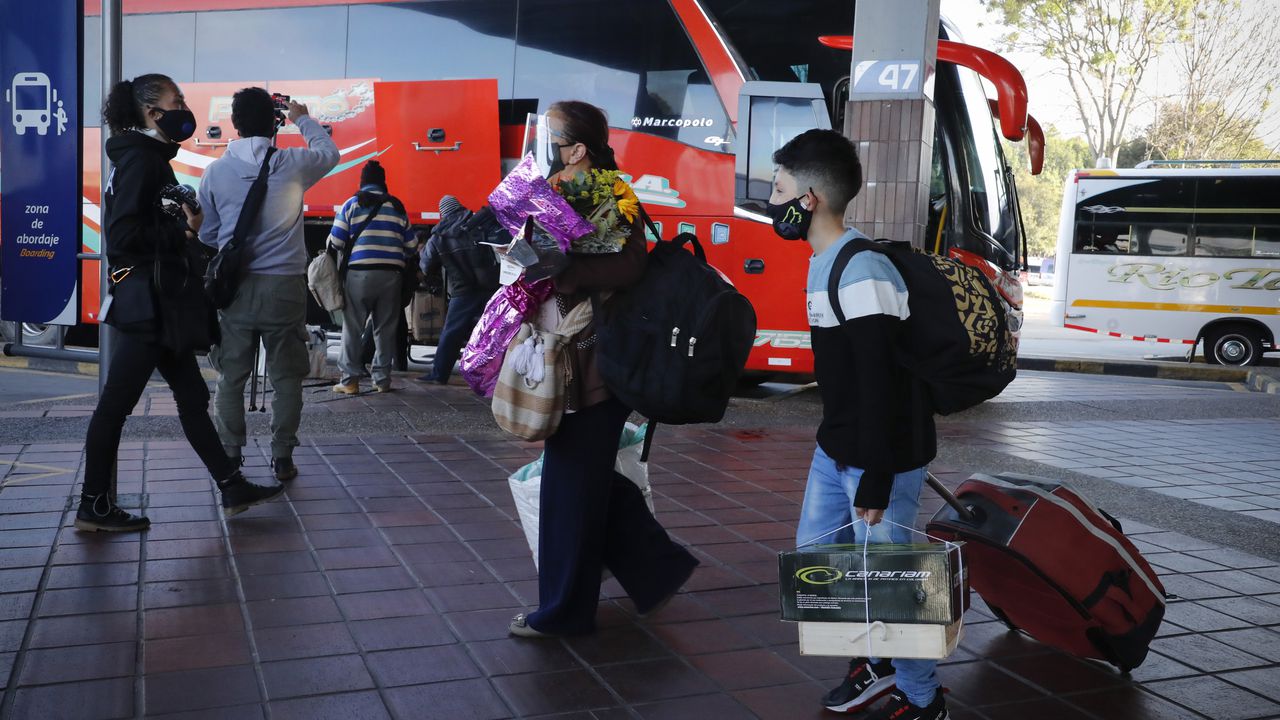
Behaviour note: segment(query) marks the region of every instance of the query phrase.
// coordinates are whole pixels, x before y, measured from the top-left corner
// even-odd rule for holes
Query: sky
[[[1029,111],[1045,127],[1052,125],[1065,134],[1083,137],[1083,126],[1077,114],[1069,85],[1061,75],[1059,61],[1047,59],[1037,53],[1019,52],[1001,52],[1021,70],[1028,87]],[[972,45],[1000,51],[999,38],[1009,31],[997,14],[987,12],[979,0],[942,0],[941,9],[943,15],[958,27],[965,41]],[[1148,69],[1143,88],[1149,95],[1167,95],[1177,91],[1178,77],[1173,62],[1167,58]],[[1262,126],[1260,134],[1274,146],[1280,146],[1280,114],[1270,112],[1270,118]],[[1151,121],[1151,109],[1148,102],[1147,107],[1137,108],[1126,131],[1129,136],[1135,135]],[[1280,6],[1276,0],[1243,0],[1246,10],[1258,10],[1268,6]]]

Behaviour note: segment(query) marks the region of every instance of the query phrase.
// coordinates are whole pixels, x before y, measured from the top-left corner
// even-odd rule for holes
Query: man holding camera
[[[220,372],[215,403],[217,429],[228,454],[238,460],[246,441],[243,394],[260,341],[266,350],[266,371],[274,389],[272,405],[272,466],[276,479],[287,482],[298,475],[292,457],[301,418],[302,382],[309,369],[305,324],[307,289],[305,275],[307,260],[303,228],[303,193],[330,172],[339,161],[339,150],[318,122],[309,116],[306,106],[255,87],[234,93],[231,120],[241,139],[230,142],[224,154],[206,168],[198,195],[206,217],[199,234],[203,243],[219,248],[230,241],[250,186],[268,161],[267,190],[258,216],[243,241],[243,263],[234,301],[219,313],[222,340],[210,357]],[[288,115],[306,141],[308,147],[283,149],[267,156],[277,131]]]

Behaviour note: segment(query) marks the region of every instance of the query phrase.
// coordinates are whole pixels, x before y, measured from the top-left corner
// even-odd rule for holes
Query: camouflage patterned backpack
[[[956,260],[914,250],[908,243],[855,239],[843,246],[836,258],[828,289],[832,297],[837,296],[839,279],[855,253],[870,250],[887,256],[902,276],[907,288],[910,313],[898,352],[899,360],[926,388],[935,413],[946,415],[965,410],[999,394],[1016,375],[1016,347],[1008,323],[1004,302],[982,271]],[[833,308],[840,323],[846,321],[838,302]]]

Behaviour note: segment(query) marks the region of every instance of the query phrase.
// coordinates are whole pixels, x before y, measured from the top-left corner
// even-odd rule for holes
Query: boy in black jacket
[[[842,224],[845,207],[861,188],[861,166],[853,143],[831,130],[812,130],[795,137],[773,155],[777,167],[769,210],[776,234],[788,240],[806,239],[812,249],[806,295],[816,374],[824,407],[797,533],[797,544],[849,542],[910,543],[927,465],[937,453],[933,416],[905,369],[894,360],[893,349],[909,315],[907,286],[888,258],[876,252],[857,252],[841,274],[838,298],[829,297],[828,286],[836,256],[845,242],[866,236]],[[853,658],[846,680],[824,698],[824,706],[835,712],[858,712],[896,687],[887,703],[868,716],[875,720],[946,720],[948,715],[933,661]],[[846,319],[841,324],[831,308],[838,301]],[[839,531],[856,517],[864,521]]]

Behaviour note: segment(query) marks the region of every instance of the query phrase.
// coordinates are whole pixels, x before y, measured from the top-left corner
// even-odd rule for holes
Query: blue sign
[[[0,2],[0,81],[5,92],[0,118],[0,319],[37,323],[74,324],[78,318],[77,285],[82,213],[81,130],[82,0],[47,0],[16,2]]]

